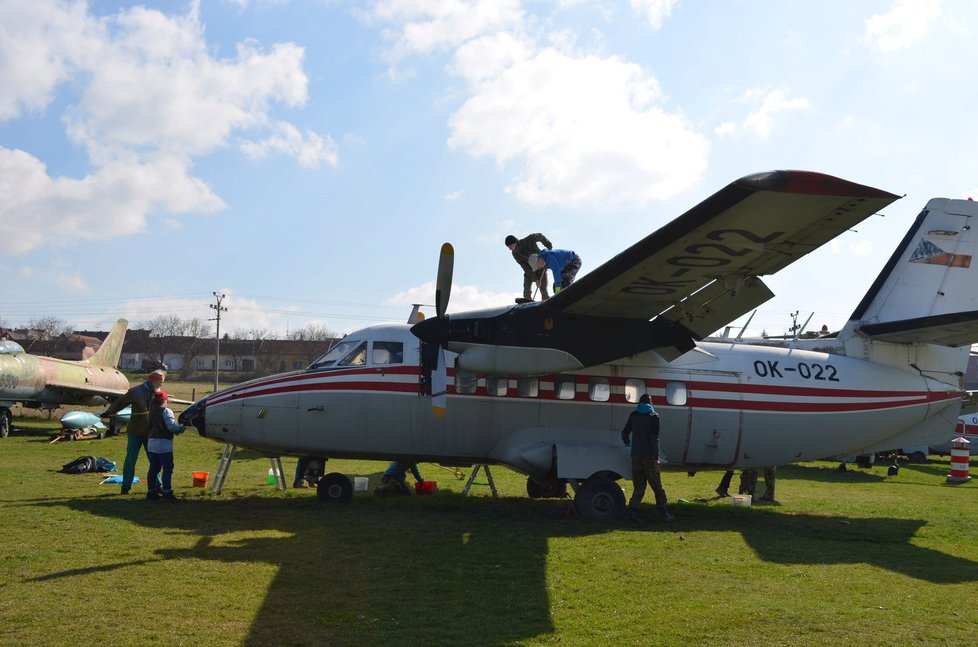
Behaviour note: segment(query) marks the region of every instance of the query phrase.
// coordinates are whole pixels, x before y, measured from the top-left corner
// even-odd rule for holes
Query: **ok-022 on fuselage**
[[[180,417],[209,438],[274,454],[425,461],[457,465],[499,462],[529,475],[529,491],[557,492],[563,482],[588,485],[577,490],[576,505],[588,516],[605,519],[618,513],[624,501],[616,479],[630,476],[629,456],[619,433],[640,394],[648,392],[662,420],[661,457],[665,464],[685,470],[776,465],[939,436],[953,429],[962,400],[961,378],[971,341],[978,338],[978,279],[969,261],[977,246],[970,222],[978,213],[973,202],[937,199],[930,202],[839,334],[769,346],[703,338],[771,296],[757,275],[776,271],[895,199],[889,194],[819,174],[789,172],[744,177],[545,302],[447,316],[444,311],[450,285],[440,277],[437,316],[419,324],[374,326],[352,334],[307,369],[245,383],[208,396]],[[334,479],[319,491],[326,500],[349,497],[348,483]],[[431,404],[441,396],[444,416],[432,416]],[[733,239],[762,241],[733,246]]]

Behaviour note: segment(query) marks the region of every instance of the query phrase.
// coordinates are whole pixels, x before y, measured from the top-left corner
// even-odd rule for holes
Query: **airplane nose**
[[[411,331],[414,335],[423,341],[429,343],[440,344],[447,340],[450,328],[449,319],[446,317],[436,317],[423,320],[412,326]]]
[[[196,402],[181,413],[178,417],[178,422],[186,426],[192,426],[196,428],[200,436],[206,437],[206,424],[205,419],[206,397]]]

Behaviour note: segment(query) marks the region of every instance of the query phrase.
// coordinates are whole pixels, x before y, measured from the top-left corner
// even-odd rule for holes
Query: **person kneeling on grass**
[[[165,499],[172,502],[177,502],[172,490],[172,475],[174,466],[173,443],[174,435],[183,433],[185,426],[176,422],[173,412],[167,407],[168,397],[166,392],[159,390],[153,396],[149,411],[149,429],[147,447],[150,463],[147,482],[151,488],[146,495],[147,500]],[[157,480],[162,470],[161,482]]]

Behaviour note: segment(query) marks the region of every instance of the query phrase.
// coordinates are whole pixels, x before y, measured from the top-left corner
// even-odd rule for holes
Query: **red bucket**
[[[437,482],[431,481],[421,481],[415,483],[416,493],[420,495],[427,495],[434,494],[437,488]]]

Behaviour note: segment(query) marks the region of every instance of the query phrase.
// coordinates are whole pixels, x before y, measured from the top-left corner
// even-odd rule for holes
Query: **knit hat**
[[[168,395],[165,391],[161,390],[159,390],[154,394],[154,398],[161,401],[166,400],[168,399]]]
[[[505,244],[507,247],[512,244],[516,244],[519,240],[513,235],[507,235],[505,239]]]

